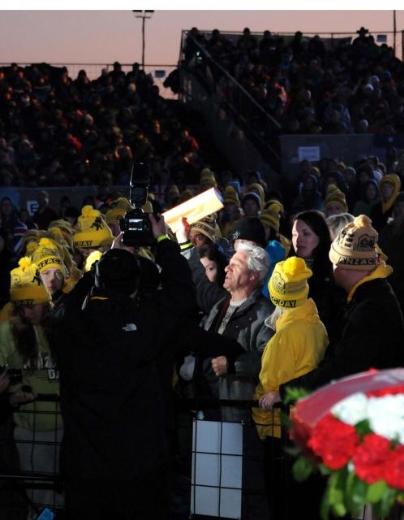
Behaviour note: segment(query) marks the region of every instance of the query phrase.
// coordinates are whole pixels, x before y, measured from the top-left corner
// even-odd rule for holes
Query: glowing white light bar
[[[223,208],[222,198],[219,192],[215,188],[211,188],[163,213],[166,224],[168,224],[174,233],[175,233],[183,218],[187,218],[188,223],[192,224],[213,213],[218,211]]]

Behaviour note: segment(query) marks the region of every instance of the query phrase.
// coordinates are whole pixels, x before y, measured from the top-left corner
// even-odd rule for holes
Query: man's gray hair
[[[269,257],[268,253],[260,246],[256,245],[249,241],[239,240],[235,251],[244,251],[247,255],[247,265],[249,270],[252,271],[257,272],[259,276],[259,282],[262,283],[265,279],[268,273],[270,264]]]

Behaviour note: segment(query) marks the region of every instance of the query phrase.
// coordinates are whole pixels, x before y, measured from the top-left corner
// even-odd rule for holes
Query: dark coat
[[[383,229],[379,237],[379,246],[388,258],[387,262],[393,268],[393,272],[389,278],[391,284],[399,302],[403,313],[404,313],[404,223],[400,226],[393,222],[386,225]]]
[[[341,338],[338,342],[327,349],[328,353],[322,363],[315,369],[301,377],[288,382],[281,386],[281,395],[284,395],[286,386],[301,387],[312,390],[329,383],[334,380],[372,368],[383,369],[404,366],[404,320],[397,299],[390,285],[386,279],[376,279],[367,282],[357,288],[346,310]]]
[[[213,372],[210,358],[204,360],[199,376],[205,380],[211,397],[225,399],[252,400],[257,383],[261,365],[261,355],[267,343],[275,332],[265,324],[265,319],[272,313],[273,309],[271,302],[262,295],[258,288],[232,315],[222,335],[232,341],[239,346],[239,350],[231,359],[229,372],[226,376],[218,378]],[[218,318],[224,306],[228,303],[230,295],[216,303],[203,323],[203,328],[207,331],[215,332],[220,324]],[[222,418],[226,420],[238,420],[244,417],[245,413],[240,413],[230,408],[227,413],[222,414]]]
[[[61,406],[64,423],[64,436],[62,465],[67,478],[82,479],[112,479],[129,480],[141,477],[158,467],[165,459],[167,452],[162,390],[159,378],[159,361],[162,357],[161,349],[175,343],[170,341],[182,322],[195,307],[194,292],[189,269],[176,244],[168,240],[163,240],[157,246],[157,261],[162,268],[161,277],[162,288],[140,305],[125,296],[113,297],[100,293],[95,293],[86,299],[86,304],[76,298],[75,289],[65,300],[56,317],[55,348],[59,363],[61,383]],[[80,286],[76,291],[81,297]]]

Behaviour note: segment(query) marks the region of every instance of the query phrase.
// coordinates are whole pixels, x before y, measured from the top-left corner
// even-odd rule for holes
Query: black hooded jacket
[[[164,239],[157,246],[157,261],[162,268],[160,289],[139,304],[124,295],[113,297],[99,290],[89,294],[83,302],[83,291],[79,284],[64,301],[55,318],[54,346],[60,370],[61,406],[64,423],[64,434],[62,468],[66,477],[72,479],[111,479],[128,480],[138,478],[153,470],[163,463],[167,453],[166,438],[164,428],[164,401],[159,376],[159,361],[163,355],[162,349],[169,348],[177,330],[195,308],[194,291],[189,269],[176,244]]]

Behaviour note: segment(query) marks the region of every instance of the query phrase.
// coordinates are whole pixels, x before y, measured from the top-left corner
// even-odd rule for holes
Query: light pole
[[[146,20],[151,18],[154,11],[152,10],[134,10],[131,12],[135,13],[135,17],[138,18],[142,19],[142,68],[144,71],[145,61],[145,24]]]

